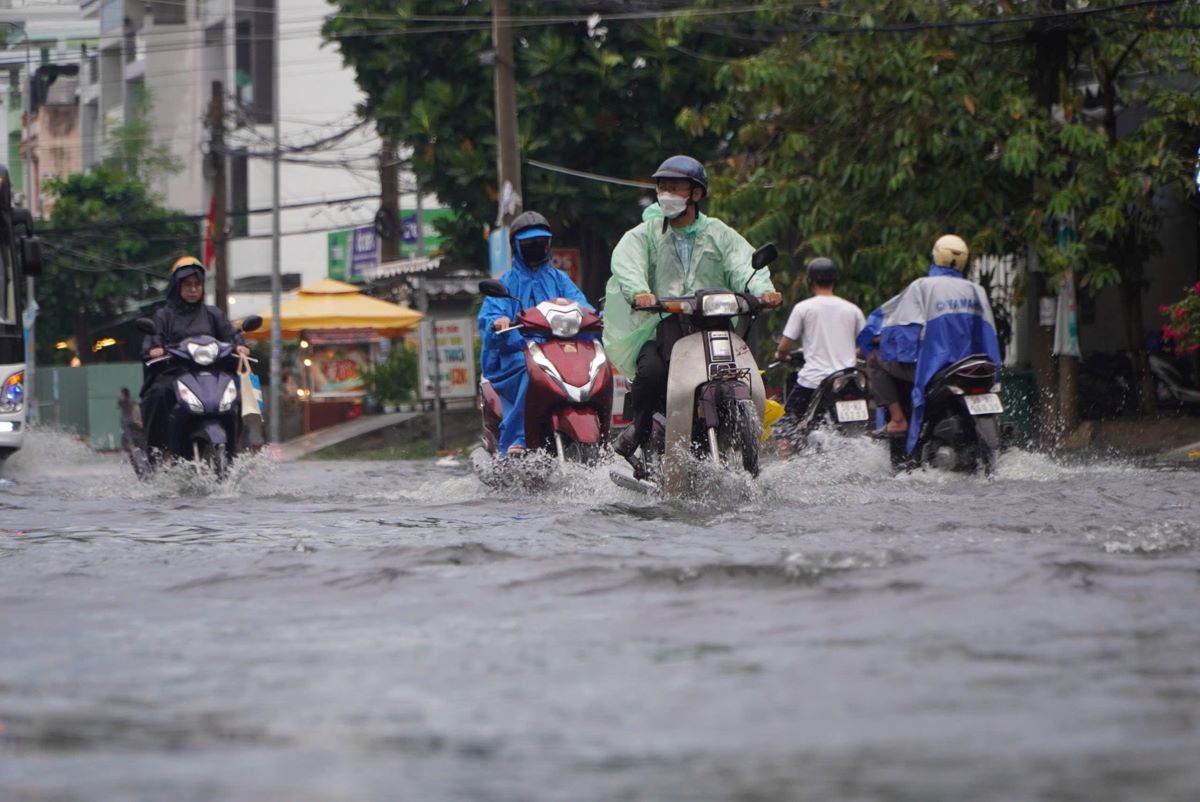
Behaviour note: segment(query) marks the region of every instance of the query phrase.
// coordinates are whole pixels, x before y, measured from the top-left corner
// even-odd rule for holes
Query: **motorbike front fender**
[[[189,443],[198,440],[207,442],[213,445],[226,445],[228,440],[226,431],[220,420],[212,418],[206,418],[195,422],[189,433]]]
[[[554,410],[552,414],[552,425],[555,430],[569,437],[577,443],[586,444],[600,444],[602,440],[600,420],[599,416],[595,410],[589,408],[573,407],[567,407]]]

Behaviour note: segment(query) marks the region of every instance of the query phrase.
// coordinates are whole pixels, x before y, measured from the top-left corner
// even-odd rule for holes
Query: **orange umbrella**
[[[301,331],[327,329],[372,329],[384,337],[395,337],[412,331],[425,315],[410,308],[365,295],[354,285],[327,278],[299,289],[295,297],[282,301],[280,311],[282,335],[284,339],[297,339]],[[258,313],[263,319],[263,325],[257,330],[246,335],[250,339],[269,339],[271,324],[270,309]]]

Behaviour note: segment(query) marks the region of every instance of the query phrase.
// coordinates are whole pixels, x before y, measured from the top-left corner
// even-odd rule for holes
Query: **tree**
[[[81,361],[91,359],[94,327],[125,312],[132,302],[159,296],[172,257],[179,256],[199,240],[195,220],[159,206],[139,179],[104,165],[89,173],[74,174],[48,182],[55,199],[49,229],[43,237],[47,255],[43,275],[35,282],[40,309],[38,325],[43,354],[39,359],[50,361],[63,357],[51,347],[52,342],[73,338]]]
[[[723,59],[747,54],[756,43],[648,18],[604,20],[595,14],[646,9],[642,3],[529,0],[518,7],[529,24],[518,24],[514,43],[521,157],[622,178],[645,180],[664,157],[684,151],[706,160],[714,155],[724,132],[713,128],[687,134],[674,125],[680,111],[715,98],[714,76]],[[411,165],[422,183],[459,216],[448,255],[472,267],[487,264],[483,231],[496,216],[496,152],[491,69],[484,64],[492,49],[489,0],[336,0],[339,14],[325,25],[324,34],[338,46],[367,96],[363,113],[377,120],[381,133],[412,148]],[[637,189],[585,180],[527,166],[523,170],[524,206],[545,213],[559,232],[558,244],[581,246],[585,272],[584,288],[593,299],[602,293],[611,248],[622,233],[640,219]],[[548,17],[565,17],[573,21],[546,23]]]
[[[1185,185],[1194,156],[1198,101],[1168,81],[1182,68],[1200,74],[1191,31],[1178,25],[1196,25],[1196,6],[1127,8],[1118,3],[1013,2],[943,2],[932,0],[846,0],[835,15],[782,3],[763,28],[779,34],[772,48],[724,67],[717,78],[727,95],[719,102],[680,116],[689,131],[723,131],[732,119],[744,120],[730,146],[732,168],[718,180],[717,204],[755,240],[774,238],[798,258],[786,275],[795,294],[800,284],[802,256],[835,255],[847,269],[848,289],[869,308],[923,272],[932,240],[951,230],[967,236],[975,253],[1033,254],[1056,276],[1071,270],[1089,292],[1117,282],[1138,290],[1127,297],[1140,301],[1141,273],[1161,211],[1161,195]],[[1101,101],[1146,107],[1150,115],[1135,129],[1116,137],[1114,104],[1098,122],[1089,117],[1088,77],[1095,77]],[[1070,217],[1077,221],[1080,240],[1059,246],[1059,228]],[[1130,350],[1140,348],[1140,322],[1130,321]],[[1137,82],[1117,78],[1137,70]]]

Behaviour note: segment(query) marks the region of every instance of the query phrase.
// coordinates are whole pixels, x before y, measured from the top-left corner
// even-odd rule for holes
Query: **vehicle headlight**
[[[211,365],[215,360],[219,352],[219,345],[214,342],[205,344],[192,343],[188,343],[187,348],[192,360],[197,364],[203,366]]]
[[[20,411],[23,407],[24,392],[23,387],[23,381],[24,375],[23,371],[17,371],[6,378],[0,389],[0,412],[11,413]]]
[[[583,316],[581,309],[576,308],[568,310],[559,309],[547,311],[545,315],[555,337],[564,338],[571,338],[577,335],[581,326]]]
[[[739,305],[737,296],[731,293],[704,295],[701,306],[701,316],[736,316],[739,312]]]
[[[200,414],[205,413],[204,405],[191,389],[180,380],[177,380],[176,385],[177,391],[180,398],[192,412]]]
[[[219,405],[219,411],[224,412],[230,410],[237,399],[237,384],[231,380],[227,385],[222,395]]]

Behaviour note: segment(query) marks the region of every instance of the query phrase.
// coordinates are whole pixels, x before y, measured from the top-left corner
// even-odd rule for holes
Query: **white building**
[[[169,207],[203,218],[208,213],[213,187],[207,155],[210,135],[207,120],[213,81],[222,81],[226,102],[226,147],[235,151],[227,163],[231,313],[238,317],[266,306],[267,295],[238,291],[249,283],[263,290],[271,269],[271,208],[274,200],[271,164],[274,51],[273,18],[275,0],[83,0],[82,14],[99,25],[99,48],[86,62],[80,82],[84,169],[103,159],[108,135],[148,96],[156,143],[167,145],[182,164],[181,172],[159,178],[154,188]],[[324,44],[319,28],[332,10],[324,0],[288,0],[279,35],[279,113],[283,157],[280,183],[282,272],[289,277],[287,284],[308,283],[327,276],[330,232],[370,225],[379,207],[379,141],[372,124],[363,125],[318,150],[296,150],[358,125],[355,108],[364,99],[336,49]],[[197,219],[197,252],[200,248],[204,220]],[[401,208],[411,208],[414,198],[401,196]],[[413,185],[411,176],[401,176],[401,187]]]

